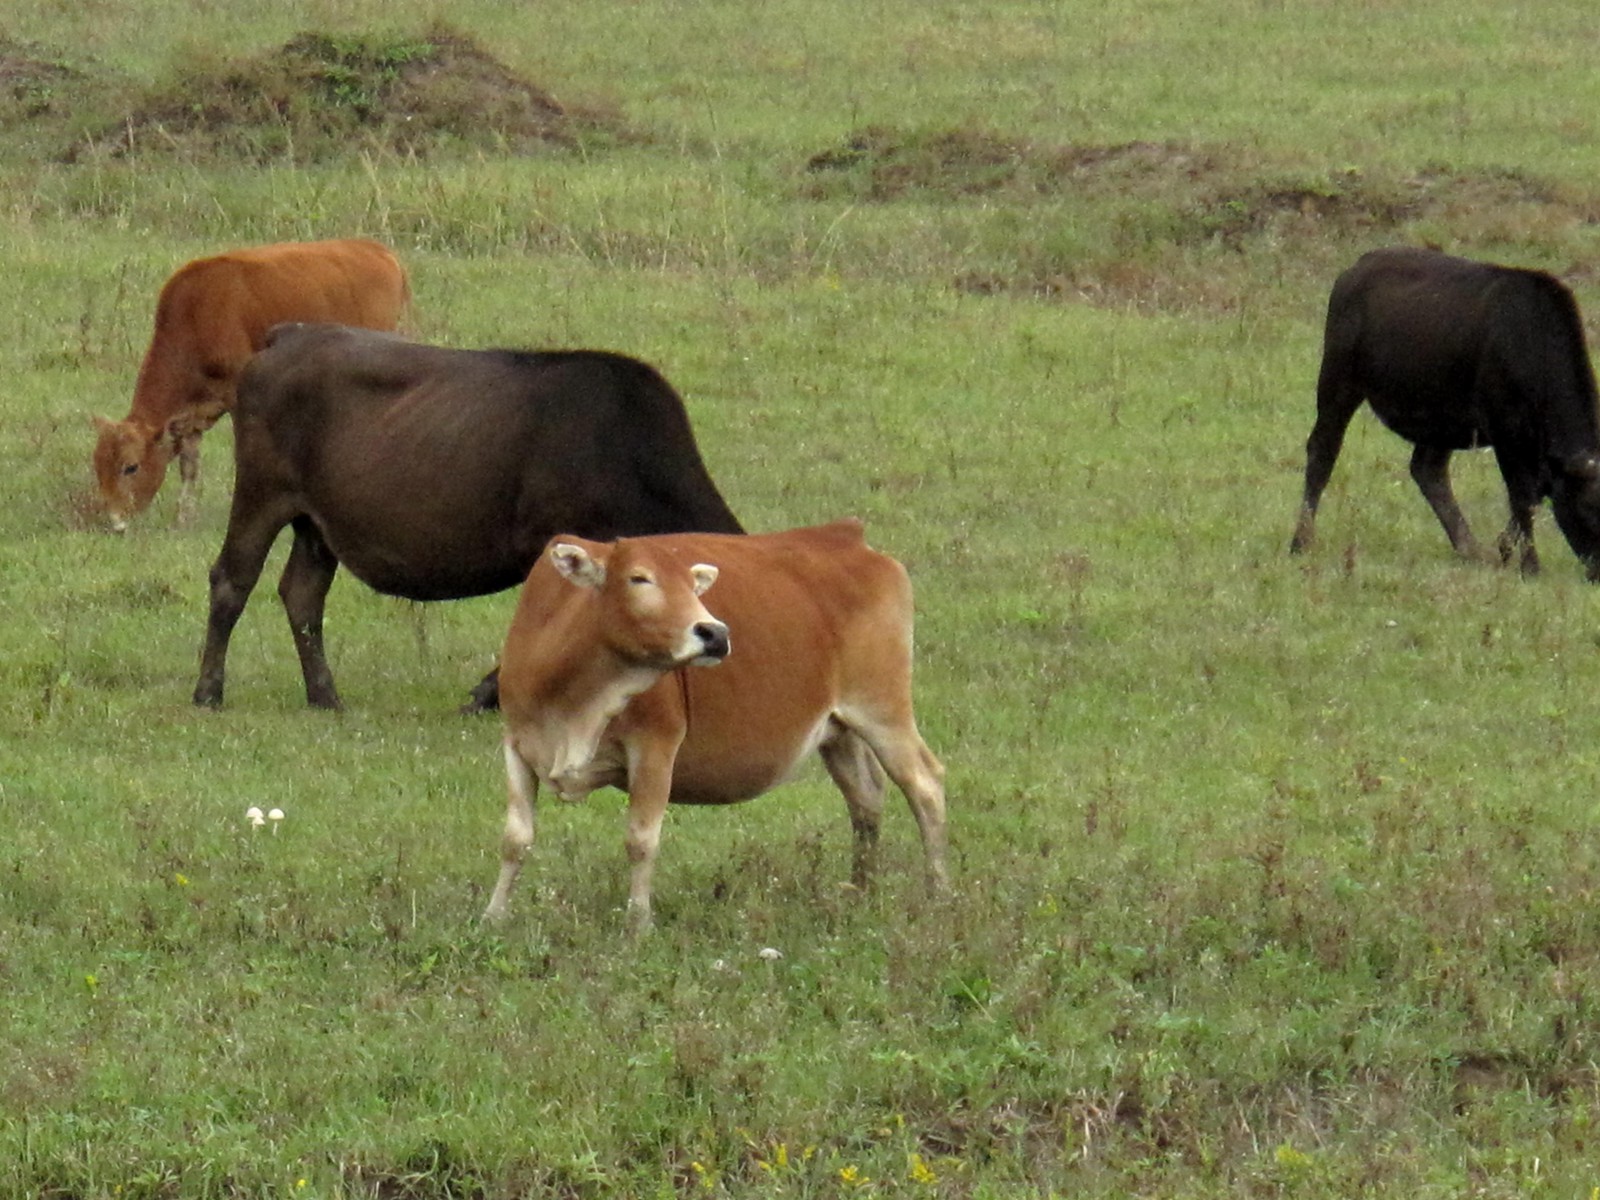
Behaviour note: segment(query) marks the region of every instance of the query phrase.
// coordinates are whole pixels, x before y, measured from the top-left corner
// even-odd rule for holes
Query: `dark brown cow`
[[[609,784],[630,793],[626,847],[632,866],[628,911],[634,931],[649,927],[651,874],[667,803],[726,804],[754,798],[781,782],[816,751],[848,803],[855,834],[854,881],[867,883],[878,836],[887,772],[904,793],[918,822],[931,884],[945,884],[943,768],[918,734],[912,707],[912,594],[902,565],[867,546],[854,520],[781,533],[749,536],[682,535],[625,539],[606,545],[571,537],[555,538],[529,574],[502,655],[501,698],[509,798],[499,878],[485,916],[500,919],[533,837],[533,803],[540,781],[569,801]]]
[[[329,325],[292,325],[275,330],[244,372],[234,417],[236,480],[227,533],[211,574],[211,604],[195,704],[221,705],[227,644],[275,538],[290,525],[295,539],[279,584],[303,670],[307,700],[316,707],[340,707],[322,641],[323,604],[339,564],[381,593],[422,601],[483,595],[518,585],[555,532],[575,528],[600,538],[693,529],[736,532],[741,528],[706,471],[680,397],[652,367],[631,358],[597,351],[518,352],[443,349],[386,334]],[[494,706],[493,675],[475,693],[476,706]]]
[[[1600,429],[1595,382],[1576,301],[1563,283],[1541,272],[1474,262],[1419,248],[1389,248],[1368,253],[1337,279],[1330,295],[1317,391],[1317,417],[1308,441],[1303,500],[1290,551],[1297,554],[1312,542],[1317,505],[1334,467],[1349,421],[1365,399],[1386,426],[1413,444],[1410,472],[1459,555],[1477,557],[1477,545],[1449,487],[1448,465],[1453,451],[1492,446],[1509,495],[1510,520],[1498,543],[1503,562],[1520,550],[1522,571],[1532,575],[1540,567],[1533,540],[1533,514],[1548,496],[1559,527],[1593,580],[1600,578]]]
[[[172,457],[178,457],[182,482],[178,510],[180,524],[191,515],[200,436],[233,407],[239,375],[250,356],[263,347],[269,328],[286,321],[328,321],[383,330],[394,330],[410,296],[406,275],[393,254],[379,243],[360,239],[278,244],[236,250],[187,263],[169,278],[158,298],[153,336],[138,377],[131,409],[121,422],[95,416],[99,435],[93,458],[98,485],[113,530],[124,531],[128,519],[148,506],[159,489]]]

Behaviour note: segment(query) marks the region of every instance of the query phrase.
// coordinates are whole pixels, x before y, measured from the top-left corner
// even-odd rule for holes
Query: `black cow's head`
[[[1570,457],[1558,464],[1551,496],[1552,506],[1557,523],[1572,549],[1585,564],[1590,582],[1600,582],[1600,460],[1594,453],[1583,453]]]

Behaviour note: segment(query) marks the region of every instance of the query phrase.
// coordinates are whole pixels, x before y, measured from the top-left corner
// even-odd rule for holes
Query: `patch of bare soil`
[[[168,153],[199,159],[320,161],[364,151],[421,157],[457,149],[525,155],[629,139],[630,134],[616,117],[563,104],[550,93],[514,73],[466,35],[441,25],[418,37],[378,38],[302,32],[272,53],[244,59],[183,63],[176,81],[141,98],[130,112],[76,141],[65,156],[70,160]]]

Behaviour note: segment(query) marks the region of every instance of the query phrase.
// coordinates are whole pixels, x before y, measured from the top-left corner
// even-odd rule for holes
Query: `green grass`
[[[1599,647],[1592,588],[1546,516],[1540,580],[1456,560],[1405,472],[1406,447],[1365,415],[1353,427],[1308,556],[1289,559],[1324,301],[1334,273],[1368,246],[1413,241],[1564,272],[1591,317],[1600,310],[1592,16],[1588,6],[1184,4],[576,4],[457,4],[448,19],[523,78],[632,130],[629,138],[508,156],[450,143],[414,158],[368,145],[324,161],[183,152],[59,162],[61,139],[191,78],[185,66],[268,55],[303,31],[409,38],[431,27],[438,6],[407,1],[61,7],[22,0],[0,17],[0,33],[82,71],[24,120],[0,89],[1,451],[10,468],[0,520],[0,1031],[0,1195],[61,1197],[1160,1196],[1588,1196],[1594,1187],[1600,863],[1588,686]],[[231,476],[226,422],[206,440],[198,524],[173,530],[173,488],[124,540],[99,534],[86,504],[91,413],[124,413],[160,283],[181,261],[231,244],[351,233],[386,237],[413,271],[417,335],[448,345],[609,346],[654,361],[685,395],[709,465],[737,513],[762,530],[858,514],[918,588],[918,716],[949,771],[953,895],[925,897],[911,820],[891,810],[877,889],[848,893],[848,819],[819,770],[749,806],[670,813],[656,883],[657,933],[638,946],[624,938],[620,796],[545,806],[513,920],[496,931],[475,924],[493,879],[503,802],[496,722],[453,712],[497,650],[513,596],[416,608],[339,579],[329,601],[328,648],[348,712],[308,713],[270,567],[235,636],[224,710],[188,705]],[[1499,529],[1505,500],[1488,456],[1458,457],[1458,492],[1481,537]],[[276,833],[246,823],[250,804],[287,812]]]

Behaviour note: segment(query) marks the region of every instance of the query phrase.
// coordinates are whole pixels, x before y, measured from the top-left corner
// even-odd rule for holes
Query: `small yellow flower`
[[[914,1152],[909,1157],[909,1178],[919,1184],[931,1185],[937,1182],[937,1177],[919,1153]]]
[[[1287,1143],[1278,1145],[1274,1153],[1275,1160],[1279,1166],[1289,1170],[1301,1171],[1313,1164],[1310,1156]]]
[[[175,873],[174,878],[177,885],[181,887],[186,887],[190,886],[190,881],[188,877],[181,873]]]
[[[304,1178],[300,1178],[296,1180],[295,1185],[296,1190],[303,1190],[307,1185],[307,1180]]]

